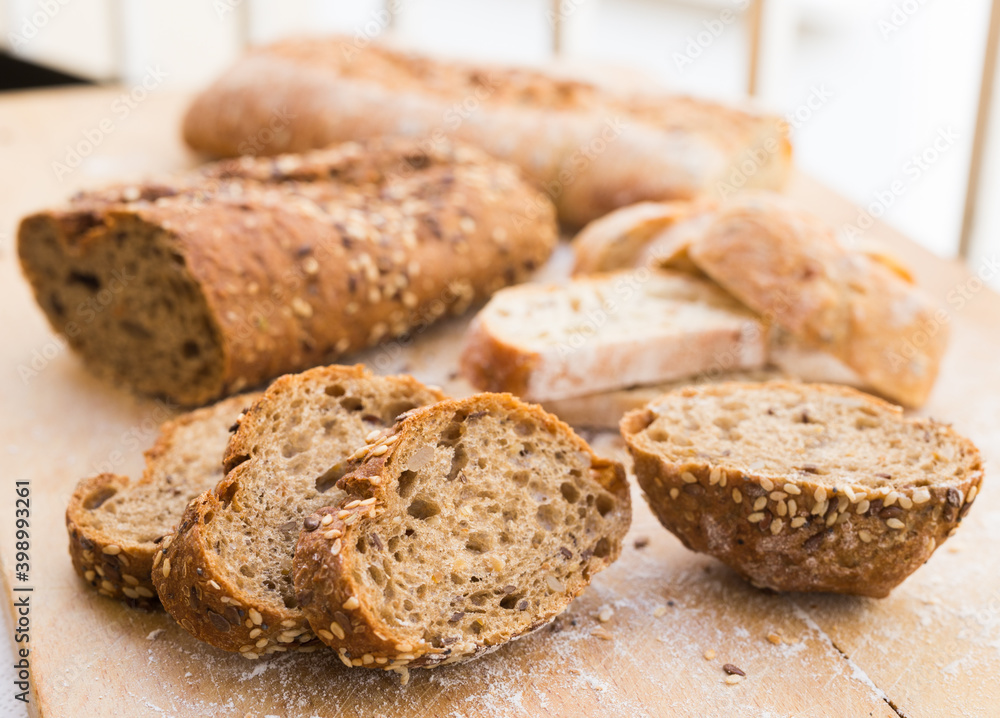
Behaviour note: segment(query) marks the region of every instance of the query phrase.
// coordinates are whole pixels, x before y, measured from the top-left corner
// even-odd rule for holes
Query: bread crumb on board
[[[716,657],[716,653],[713,649],[709,649],[704,652],[703,656],[706,661],[711,661]]]
[[[606,623],[610,621],[614,615],[614,609],[609,606],[603,606],[600,610],[597,616],[598,620],[602,623]]]

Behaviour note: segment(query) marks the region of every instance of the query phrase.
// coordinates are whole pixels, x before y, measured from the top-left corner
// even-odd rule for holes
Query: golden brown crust
[[[526,353],[523,349],[503,341],[489,331],[478,316],[469,324],[464,341],[464,347],[459,359],[460,372],[470,383],[480,391],[498,392],[508,392],[515,395],[522,395],[526,393],[529,385],[530,378],[540,359],[536,354]]]
[[[150,608],[160,607],[151,578],[154,556],[159,548],[160,537],[151,542],[140,541],[91,525],[90,514],[113,496],[119,495],[137,487],[159,481],[160,463],[173,451],[179,429],[227,413],[234,421],[241,406],[249,405],[258,398],[258,394],[248,394],[224,400],[212,406],[185,413],[163,424],[154,445],[144,453],[146,463],[142,477],[134,483],[127,477],[105,474],[79,481],[68,504],[65,519],[70,541],[69,549],[73,565],[78,574],[105,596],[124,599],[129,605]],[[221,445],[218,462],[221,466]]]
[[[873,406],[895,413],[900,421],[913,421],[945,436],[969,459],[970,471],[958,481],[949,481],[949,485],[872,490],[861,486],[827,487],[802,473],[787,476],[782,483],[750,471],[733,470],[722,461],[693,461],[678,463],[665,459],[641,433],[654,419],[650,407],[631,412],[622,419],[621,430],[634,461],[634,472],[650,506],[662,524],[681,539],[689,549],[714,555],[757,586],[780,591],[817,591],[883,597],[920,566],[955,531],[977,495],[984,475],[976,446],[950,429],[927,419],[903,419],[900,408],[849,388],[829,385],[811,385],[814,390],[835,397],[863,398]],[[712,387],[710,391],[727,392],[725,384]]]
[[[755,168],[745,185],[778,190],[784,182],[791,165],[791,147],[778,118],[749,113],[707,101],[668,95],[619,95],[582,82],[559,79],[533,70],[464,65],[371,46],[359,51],[348,37],[287,40],[249,53],[195,100],[184,119],[184,138],[195,149],[215,155],[272,154],[387,134],[409,133],[431,145],[445,138],[471,142],[498,157],[514,162],[550,192],[566,224],[581,225],[616,208],[644,200],[684,199],[715,189],[717,182],[728,182],[742,161],[752,158]],[[455,112],[456,103],[475,101],[475,113],[467,117]]]
[[[552,432],[563,433],[574,438],[579,450],[590,456],[594,476],[599,478],[603,487],[625,506],[630,518],[630,494],[624,470],[620,464],[598,457],[584,440],[577,437],[569,426],[537,405],[525,404],[509,394],[482,394],[464,399],[449,400],[408,412],[391,428],[384,431],[350,457],[355,466],[338,484],[349,494],[339,506],[325,508],[309,517],[296,546],[294,578],[299,604],[319,638],[337,651],[342,661],[347,665],[399,670],[411,667],[430,667],[466,661],[495,649],[499,645],[485,645],[477,641],[463,641],[446,646],[436,646],[426,640],[414,645],[403,638],[386,620],[358,598],[363,593],[354,578],[353,562],[357,537],[365,533],[368,521],[382,511],[389,491],[395,490],[388,478],[388,466],[408,435],[432,414],[452,415],[474,402],[478,412],[492,408],[524,412]],[[565,596],[564,607],[587,586],[590,577],[615,561],[620,553],[622,536],[613,537],[608,553],[601,558],[592,557],[587,578]],[[554,618],[554,613],[531,625],[524,633],[529,633]]]
[[[524,182],[513,167],[496,161],[476,149],[443,143],[427,151],[411,141],[379,140],[363,146],[352,144],[299,156],[225,161],[159,184],[115,188],[78,197],[67,209],[33,215],[21,224],[22,263],[55,329],[66,332],[68,318],[46,303],[48,274],[28,260],[28,248],[40,234],[55,236],[63,254],[85,251],[96,243],[110,243],[119,229],[127,234],[161,233],[197,295],[190,300],[203,302],[204,335],[213,337],[222,357],[207,368],[201,381],[145,389],[192,405],[260,383],[282,373],[301,370],[425,326],[448,313],[458,314],[504,285],[522,280],[546,260],[557,242],[554,209],[547,198]],[[82,326],[68,338],[74,347],[83,348],[83,336],[92,326]],[[103,354],[97,351],[88,363],[100,366]],[[135,384],[117,370],[115,378]],[[253,247],[253,251],[234,251],[234,247]],[[139,366],[132,372],[145,377]]]

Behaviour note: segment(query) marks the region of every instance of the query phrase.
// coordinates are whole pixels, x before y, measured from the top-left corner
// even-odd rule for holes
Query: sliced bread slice
[[[765,328],[752,313],[710,282],[679,273],[641,270],[577,278],[564,285],[521,285],[498,292],[478,314],[469,329],[460,363],[463,375],[479,390],[511,392],[531,401],[547,401],[640,385],[674,380],[703,373],[759,368],[767,361],[767,340]]]
[[[191,499],[214,486],[222,477],[222,457],[234,422],[242,410],[259,398],[259,394],[247,394],[229,398],[214,405],[187,413],[163,424],[155,445],[146,452],[146,466],[142,477],[133,484],[128,477],[107,473],[80,481],[70,500],[65,518],[70,541],[69,549],[74,569],[103,595],[113,598],[123,598],[132,605],[150,607],[159,605],[151,579],[152,563],[162,538],[172,532]]]
[[[776,382],[756,384],[736,383],[684,388],[665,395],[623,418],[621,431],[635,462],[635,473],[653,512],[688,548],[715,556],[760,587],[786,591],[823,591],[882,597],[923,564],[956,529],[977,496],[983,476],[980,454],[973,444],[946,425],[924,418],[905,419],[899,407],[845,386]]]
[[[621,464],[599,458],[568,426],[539,407],[523,403],[508,394],[481,394],[413,411],[359,453],[360,465],[340,481],[347,494],[341,502],[308,516],[295,553],[295,584],[299,602],[315,633],[338,652],[344,664],[394,670],[463,662],[542,626],[559,614],[596,574],[618,558],[631,515],[629,490]]]
[[[153,580],[165,609],[192,635],[224,650],[239,651],[248,658],[308,645],[313,638],[296,602],[291,578],[293,549],[304,517],[322,507],[337,502],[342,493],[334,487],[344,470],[345,461],[371,431],[391,426],[396,416],[413,408],[441,400],[443,395],[407,376],[376,377],[359,365],[323,367],[279,378],[241,418],[225,452],[224,467],[227,474],[214,490],[203,493],[189,504],[175,534],[165,538],[154,560]]]

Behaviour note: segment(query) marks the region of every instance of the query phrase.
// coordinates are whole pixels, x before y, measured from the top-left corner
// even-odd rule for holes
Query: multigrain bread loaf
[[[563,285],[527,284],[499,291],[477,315],[469,329],[460,361],[462,374],[478,389],[511,392],[531,401],[553,400],[631,386],[669,381],[706,373],[758,368],[766,364],[767,330],[753,314],[709,281],[679,273],[642,269],[574,279]]]
[[[629,491],[622,465],[599,458],[568,426],[546,412],[506,394],[481,394],[414,410],[358,452],[359,465],[339,482],[346,494],[340,502],[307,517],[295,554],[295,586],[300,606],[316,635],[336,650],[345,664],[401,671],[414,667],[458,663],[489,651],[552,620],[601,571],[618,557],[631,515]]]
[[[303,518],[322,507],[339,501],[342,492],[334,486],[345,470],[345,461],[371,432],[392,424],[396,416],[413,408],[441,400],[443,395],[407,376],[375,377],[362,367],[329,366],[279,378],[241,418],[223,458],[226,477],[214,488],[191,501],[175,533],[166,537],[153,562],[153,581],[164,608],[192,635],[224,650],[237,651],[248,658],[316,644],[296,601],[292,583],[292,556]]]
[[[159,605],[151,578],[152,564],[162,538],[173,531],[190,499],[215,486],[222,477],[222,458],[232,425],[242,410],[253,403],[260,395],[247,394],[229,398],[209,407],[196,410],[165,423],[154,446],[146,452],[146,465],[142,478],[133,483],[127,477],[106,473],[80,481],[69,502],[65,518],[70,541],[69,549],[74,569],[101,594],[113,598],[124,598],[130,605],[148,607]]]
[[[523,181],[517,170],[473,148],[442,143],[426,150],[409,141],[388,140],[340,146],[303,155],[226,161],[160,181],[79,195],[66,208],[34,214],[21,222],[18,254],[38,301],[52,323],[93,368],[144,393],[166,396],[188,406],[259,384],[279,374],[309,367],[425,326],[448,312],[458,313],[502,286],[522,279],[547,259],[557,241],[554,211],[548,199]]]
[[[713,189],[719,181],[730,182],[736,173],[747,187],[779,189],[789,172],[792,153],[781,122],[777,117],[757,115],[703,100],[658,94],[617,94],[583,82],[561,79],[530,69],[488,67],[441,61],[372,45],[360,50],[351,37],[297,38],[255,50],[243,58],[195,100],[184,121],[184,138],[194,149],[217,155],[301,151],[331,143],[389,134],[412,136],[430,148],[447,138],[471,142],[499,158],[514,162],[546,189],[557,205],[562,221],[580,225],[615,208],[640,201],[689,198]],[[740,168],[751,163],[752,173]]]
[[[782,356],[796,362],[810,351],[825,352],[857,375],[852,384],[863,383],[881,395],[910,407],[922,406],[932,389],[947,343],[947,316],[935,301],[913,284],[913,276],[898,259],[878,245],[866,243],[850,249],[839,243],[832,228],[779,195],[754,191],[721,203],[703,201],[688,207],[680,203],[626,207],[587,226],[575,240],[576,274],[632,267],[667,267],[706,275],[769,323],[785,329],[793,341],[783,341],[779,350],[800,348],[797,358],[785,350]],[[844,371],[833,366],[829,379],[839,381]],[[820,366],[819,357],[813,357],[809,365]]]
[[[621,430],[635,463],[635,473],[653,512],[688,548],[715,556],[760,587],[784,591],[821,591],[883,597],[926,561],[957,528],[977,496],[984,474],[976,446],[946,425],[927,419],[904,419],[901,408],[847,387],[776,382],[757,384],[726,384],[678,389],[623,417]]]

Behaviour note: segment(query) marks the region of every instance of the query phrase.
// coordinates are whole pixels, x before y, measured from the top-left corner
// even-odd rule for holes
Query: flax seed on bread
[[[599,458],[568,426],[536,406],[524,403],[507,394],[481,394],[412,411],[391,429],[376,436],[360,454],[360,464],[339,482],[346,494],[340,502],[307,517],[295,554],[295,585],[299,603],[315,634],[336,650],[345,664],[398,670],[466,661],[541,626],[559,614],[596,574],[617,558],[631,519],[629,491],[621,465]]]
[[[247,658],[314,645],[313,636],[297,604],[292,584],[292,556],[303,518],[338,499],[342,492],[334,486],[344,470],[346,460],[370,432],[389,426],[402,412],[443,399],[443,395],[407,376],[376,377],[362,367],[329,366],[279,378],[241,418],[224,454],[225,477],[214,490],[203,493],[189,504],[175,534],[166,537],[153,562],[153,581],[164,608],[192,635],[223,650],[238,651]]]
[[[151,607],[159,605],[151,578],[152,564],[162,538],[173,531],[190,499],[213,487],[222,477],[222,456],[230,435],[230,428],[242,410],[259,398],[258,393],[229,397],[212,406],[190,412],[165,423],[154,446],[146,452],[146,467],[139,481],[132,482],[126,477],[107,473],[79,481],[65,513],[71,559],[77,572],[103,595],[124,599],[132,605]]]
[[[689,548],[717,557],[756,585],[782,591],[821,591],[883,597],[924,563],[957,528],[977,496],[983,476],[980,454],[973,444],[946,425],[925,418],[905,418],[899,407],[844,386],[774,383],[709,385],[676,390],[623,417],[621,430],[635,463],[635,474],[655,515]]]

